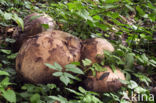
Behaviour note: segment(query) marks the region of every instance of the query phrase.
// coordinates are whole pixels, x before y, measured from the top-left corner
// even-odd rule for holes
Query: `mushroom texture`
[[[54,20],[49,16],[45,14],[43,14],[33,13],[29,15],[24,18],[24,30],[23,32],[21,27],[17,27],[14,32],[13,34],[13,38],[15,38],[17,40],[16,45],[19,45],[18,48],[19,49],[23,43],[24,42],[31,36],[35,35],[39,33],[43,32],[47,30],[53,30],[55,28],[55,24],[56,25]],[[46,29],[43,26],[43,24],[46,24],[50,27]]]
[[[45,63],[54,64],[52,63],[56,62],[62,66],[62,67],[70,63],[75,61],[79,61],[80,57],[80,48],[81,50],[80,40],[76,37],[64,32],[56,30],[52,30],[54,31],[47,31],[34,36],[33,37],[28,39],[22,46],[20,50],[16,59],[16,69],[17,73],[21,74],[25,79],[30,81],[34,83],[45,83],[52,82],[57,78],[55,78],[51,75],[56,71],[45,66]]]
[[[99,57],[98,59],[97,55],[103,55],[105,49],[106,50],[112,52],[114,51],[114,48],[111,43],[109,43],[106,39],[98,38],[91,38],[93,39],[88,39],[82,42],[81,58],[82,59],[88,58],[89,59],[94,63],[98,61]]]
[[[119,89],[120,89],[123,84],[121,83],[119,79],[124,80],[125,80],[125,77],[123,73],[118,69],[117,68],[115,72],[113,72],[111,68],[107,66],[104,67],[107,69],[105,72],[98,72],[97,71],[96,76],[88,76],[86,80],[85,79],[84,83],[87,89],[92,91],[99,92],[110,92],[115,91]]]

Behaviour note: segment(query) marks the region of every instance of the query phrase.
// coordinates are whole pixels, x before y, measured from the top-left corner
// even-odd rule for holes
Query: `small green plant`
[[[2,95],[2,97],[5,99],[6,99],[6,101],[15,103],[16,101],[16,93],[14,92],[15,91],[8,87],[14,83],[11,83],[9,80],[9,76],[8,72],[7,72],[0,70],[0,80],[1,78],[0,85],[0,96],[1,94],[0,99]],[[2,78],[3,75],[4,78]]]
[[[77,77],[76,77],[69,73],[67,72],[70,72],[78,74],[84,74],[82,70],[79,68],[75,66],[77,65],[72,64],[68,64],[64,67],[65,69],[65,71],[64,71],[62,66],[55,62],[54,65],[53,65],[46,63],[45,65],[51,69],[58,70],[52,74],[53,76],[58,77],[59,77],[62,82],[67,86],[71,81],[73,79],[77,80]]]

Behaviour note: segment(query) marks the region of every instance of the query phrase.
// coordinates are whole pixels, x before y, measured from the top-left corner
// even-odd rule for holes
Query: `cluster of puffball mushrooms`
[[[97,55],[100,54],[102,55],[104,50],[106,50],[112,52],[114,51],[114,47],[107,40],[100,38],[94,38],[88,39],[83,41],[76,37],[68,33],[62,31],[56,30],[54,30],[56,25],[55,21],[49,16],[45,14],[42,14],[34,13],[32,14],[27,16],[24,20],[24,31],[19,27],[17,27],[13,34],[13,35],[17,42],[16,43],[19,50],[16,60],[16,69],[17,73],[21,75],[22,77],[31,82],[36,84],[41,83],[52,83],[58,79],[51,74],[57,71],[52,69],[51,69],[46,66],[45,67],[45,63],[53,64],[55,61],[63,67],[68,64],[72,62],[75,62],[80,61],[86,58],[90,59],[93,63],[97,62]],[[122,84],[119,79],[124,80],[125,80],[125,77],[123,73],[118,69],[114,72],[112,70],[108,65],[104,67],[108,69],[107,70],[103,72],[98,72],[97,71],[96,76],[91,76],[91,73],[87,73],[86,80],[83,81],[87,89],[90,90],[97,92],[104,92],[115,91],[119,89],[122,85]],[[50,28],[46,29],[42,26],[42,25],[43,24],[48,24]]]

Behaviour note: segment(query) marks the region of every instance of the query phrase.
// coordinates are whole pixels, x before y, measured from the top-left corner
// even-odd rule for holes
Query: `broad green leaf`
[[[6,57],[9,59],[15,59],[17,55],[17,53],[13,53],[15,54],[12,54]]]
[[[136,9],[139,13],[139,14],[143,16],[144,14],[145,16],[145,13],[143,9],[138,5],[137,7],[136,5]]]
[[[58,77],[62,76],[64,74],[61,72],[55,72],[51,75]]]
[[[139,73],[134,73],[135,76],[139,78],[139,80],[145,83],[146,83],[147,86],[149,86],[150,81],[151,83],[150,77],[149,79],[146,75]]]
[[[47,84],[47,86],[51,89],[57,88],[56,87],[56,85],[54,84]]]
[[[46,63],[45,64],[46,66],[51,69],[57,70],[58,69],[54,66],[50,64]]]
[[[86,58],[87,59],[82,60],[82,62],[84,66],[88,66],[91,65],[92,61]]]
[[[94,70],[101,72],[106,71],[108,69],[104,68],[97,63],[95,63],[91,66],[95,69]]]
[[[16,95],[14,91],[12,90],[8,90],[6,91],[2,91],[2,95],[7,101],[15,103],[16,101]]]
[[[52,99],[60,102],[61,103],[68,103],[67,99],[59,95],[57,96],[47,96]]]
[[[40,95],[37,93],[33,95],[30,97],[30,102],[33,103],[39,103],[40,99]]]
[[[65,88],[72,93],[77,94],[75,95],[83,96],[83,94],[76,91],[72,89],[68,88]]]
[[[54,66],[55,66],[57,70],[61,71],[63,69],[60,64],[59,64],[55,62],[54,61]]]
[[[85,9],[82,10],[77,12],[78,15],[84,19],[87,20],[93,21],[93,19],[89,14],[89,12]]]
[[[77,78],[72,75],[68,73],[64,72],[64,76],[65,76],[72,79],[76,79]]]
[[[86,94],[87,92],[84,88],[80,87],[78,87],[78,90],[82,93]]]
[[[4,71],[0,70],[0,76],[5,75],[5,76],[9,76],[9,73]]]
[[[137,87],[133,90],[137,93],[143,93],[147,92],[147,90],[141,87]]]
[[[4,15],[4,19],[7,20],[13,19],[12,18],[12,14],[10,13],[6,13],[5,11]]]
[[[67,68],[66,71],[70,71],[74,73],[80,74],[84,74],[82,70],[80,68],[76,67],[74,68]]]
[[[130,81],[128,85],[128,88],[132,89],[136,89],[134,88],[138,87],[138,85],[135,81],[131,80]]]
[[[10,38],[6,38],[5,41],[9,43],[15,43],[17,41],[14,39]]]
[[[67,86],[69,84],[70,80],[69,78],[64,75],[63,74],[60,78],[61,81]]]
[[[1,49],[0,48],[0,52],[7,54],[11,54],[11,50]]]
[[[112,70],[115,74],[116,69],[115,65],[112,64],[111,67]]]

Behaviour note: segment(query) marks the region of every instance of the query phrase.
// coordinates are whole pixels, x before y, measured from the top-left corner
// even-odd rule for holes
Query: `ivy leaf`
[[[14,91],[12,90],[8,90],[6,91],[2,91],[2,95],[6,100],[10,102],[14,102],[15,103],[16,101],[16,95]]]

